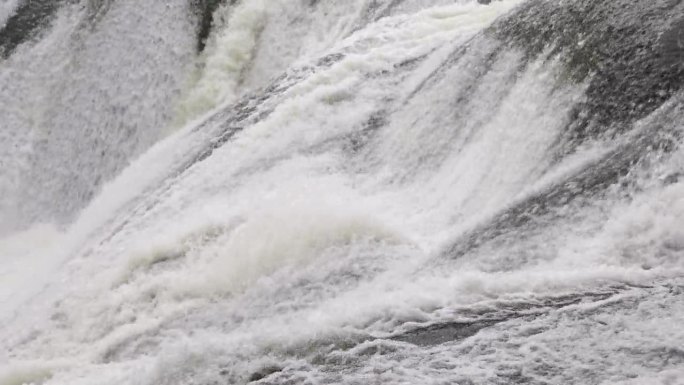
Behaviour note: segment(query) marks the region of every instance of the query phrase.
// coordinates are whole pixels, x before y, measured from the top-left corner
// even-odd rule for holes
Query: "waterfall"
[[[684,317],[684,148],[684,3],[680,1],[528,0],[236,0],[172,0],[161,3],[129,0],[18,1],[0,3],[0,385],[39,384],[543,384],[609,384],[676,383],[684,378]]]

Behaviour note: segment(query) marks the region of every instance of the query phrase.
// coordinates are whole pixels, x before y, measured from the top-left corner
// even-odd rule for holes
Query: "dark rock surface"
[[[452,341],[458,341],[473,336],[481,330],[504,320],[495,319],[493,320],[480,320],[468,322],[449,322],[440,324],[436,324],[413,330],[392,339],[421,346],[430,346]]]
[[[676,149],[677,122],[683,117],[681,91],[684,87],[684,2],[680,0],[658,0],[650,2],[577,0],[567,1],[530,0],[486,31],[503,42],[505,47],[523,50],[527,60],[560,58],[564,69],[562,81],[588,82],[584,100],[573,107],[568,125],[557,149],[557,157],[561,158],[585,142],[599,138],[618,141],[619,145],[599,159],[542,192],[518,202],[486,223],[455,240],[445,253],[455,258],[525,226],[538,226],[556,219],[553,210],[580,199],[597,198],[612,185],[629,182],[624,179],[641,163],[657,154],[665,154]],[[637,121],[642,121],[641,131],[628,137],[622,137],[633,130]]]
[[[206,45],[207,40],[213,27],[214,19],[214,14],[220,5],[226,3],[233,5],[238,1],[236,0],[192,0],[191,5],[198,20],[197,35],[197,52],[199,53],[203,51]]]
[[[5,58],[9,57],[12,53],[19,45],[36,37],[42,28],[44,28],[51,20],[56,11],[65,0],[23,0],[18,7],[12,16],[10,16],[6,23],[0,30],[0,57]]]
[[[587,0],[558,1],[530,0],[491,29],[495,36],[512,46],[516,46],[524,50],[530,58],[544,55],[551,57],[558,55],[565,64],[567,77],[575,82],[588,81],[587,100],[575,108],[573,121],[568,129],[568,135],[573,139],[579,141],[629,129],[633,122],[650,114],[684,86],[684,46],[682,39],[684,32],[684,2],[677,0],[634,1],[630,0],[603,1]]]

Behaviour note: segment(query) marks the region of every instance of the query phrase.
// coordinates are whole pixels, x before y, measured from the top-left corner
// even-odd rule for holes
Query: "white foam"
[[[6,322],[8,318],[14,316],[17,309],[26,301],[39,292],[49,279],[61,262],[58,258],[58,246],[63,236],[53,225],[41,224],[22,232],[10,234],[0,239],[0,323]]]
[[[0,367],[0,385],[5,385],[42,384],[51,377],[52,373],[50,369],[38,364],[15,364],[11,367],[5,368]]]
[[[205,271],[194,275],[202,278],[199,286],[210,290],[233,291],[243,289],[260,277],[287,266],[300,266],[322,255],[327,248],[344,246],[365,239],[375,239],[379,241],[386,241],[399,238],[382,224],[349,206],[337,207],[333,204],[319,201],[314,195],[297,199],[279,199],[269,202],[251,212],[246,222],[235,228],[229,238],[205,251],[214,255]]]
[[[181,124],[188,120],[208,111],[220,104],[232,101],[240,94],[239,86],[243,81],[244,75],[253,58],[254,52],[258,43],[259,35],[266,22],[267,14],[267,2],[262,0],[243,0],[231,13],[226,28],[220,31],[216,37],[210,41],[198,80],[181,103],[180,107],[179,120]]]

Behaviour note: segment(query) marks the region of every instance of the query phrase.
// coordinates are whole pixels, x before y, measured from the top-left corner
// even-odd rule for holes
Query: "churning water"
[[[502,0],[498,1],[450,0],[170,0],[163,2],[127,0],[4,0],[0,5],[0,369],[0,384],[454,384],[684,384],[684,90],[684,2],[677,0]]]

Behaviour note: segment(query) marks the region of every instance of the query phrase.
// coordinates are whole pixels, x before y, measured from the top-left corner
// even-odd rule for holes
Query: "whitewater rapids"
[[[198,53],[196,1],[109,1],[63,2],[35,36],[6,51],[0,69],[0,385],[41,384],[421,384],[684,384],[684,152],[681,148],[684,92],[675,87],[653,91],[663,99],[641,113],[617,118],[592,103],[601,69],[569,71],[567,41],[557,40],[533,52],[516,40],[516,23],[533,14],[535,1],[358,0],[350,1],[243,0],[223,2],[212,10],[212,30]],[[675,33],[684,5],[676,0],[658,38]],[[22,1],[0,3],[0,23],[10,24]],[[581,49],[592,38],[578,37],[571,49]],[[577,123],[593,112],[599,117],[585,125]]]

